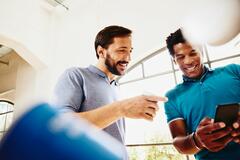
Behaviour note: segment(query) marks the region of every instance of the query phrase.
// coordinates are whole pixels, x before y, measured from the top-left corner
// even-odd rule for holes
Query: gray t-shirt
[[[82,112],[92,110],[104,105],[109,104],[117,100],[118,100],[118,96],[119,92],[117,83],[114,81],[110,82],[108,78],[105,73],[100,70],[96,67],[92,65],[86,68],[82,68],[74,67],[66,70],[60,77],[54,91],[54,104],[61,107],[65,110],[71,110],[77,112]],[[105,131],[124,144],[125,139],[124,134],[125,136],[125,124],[124,117],[120,119],[104,129]]]

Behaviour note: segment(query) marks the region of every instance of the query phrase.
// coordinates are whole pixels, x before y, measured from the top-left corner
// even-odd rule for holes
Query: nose
[[[192,64],[193,60],[191,57],[187,56],[186,56],[184,60],[184,64]]]
[[[129,62],[130,60],[131,62],[131,54],[130,53],[125,56],[125,60]]]

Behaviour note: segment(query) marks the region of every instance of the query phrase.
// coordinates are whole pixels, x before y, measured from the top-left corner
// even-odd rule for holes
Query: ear
[[[100,59],[101,58],[105,58],[105,54],[103,53],[105,53],[105,49],[99,45],[97,48],[97,53]]]
[[[175,65],[176,65],[176,62],[174,57],[171,57],[172,60]]]

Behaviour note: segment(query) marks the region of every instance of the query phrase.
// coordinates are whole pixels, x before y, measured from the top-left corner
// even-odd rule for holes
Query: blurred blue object
[[[27,112],[15,122],[3,138],[0,145],[0,159],[3,160],[70,160],[118,160],[123,159],[124,152],[126,152],[124,146],[105,133],[95,128],[88,123],[80,119],[69,114],[58,113],[56,109],[48,104],[41,104],[34,107],[34,108]]]

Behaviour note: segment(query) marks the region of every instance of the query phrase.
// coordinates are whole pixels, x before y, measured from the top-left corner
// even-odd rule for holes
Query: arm
[[[221,122],[215,123],[210,119],[208,118],[204,118],[200,123],[195,133],[191,134],[192,135],[187,135],[186,130],[186,126],[184,120],[179,120],[173,121],[169,124],[170,130],[174,139],[173,143],[176,148],[180,153],[189,154],[195,154],[201,150],[205,148],[212,152],[217,152],[225,147],[232,139],[233,138],[229,135],[231,132],[231,128],[225,128],[225,124]]]
[[[200,146],[197,146],[197,144],[195,144],[193,135],[188,135],[186,131],[186,127],[185,122],[183,119],[178,119],[169,123],[170,132],[171,132],[173,139],[173,143],[174,147],[178,150],[178,152],[185,154],[195,154],[201,150]]]
[[[173,143],[174,147],[178,150],[178,152],[185,154],[193,154],[197,153],[200,149],[196,146],[193,140],[193,133],[192,135],[188,135],[187,131],[187,127],[181,113],[179,111],[177,107],[177,104],[175,104],[176,94],[175,96],[175,91],[169,91],[166,95],[169,99],[169,101],[164,105],[165,109],[165,114],[166,112],[168,122],[169,124],[169,128],[173,138]]]
[[[152,120],[155,115],[155,113],[158,109],[157,102],[160,101],[165,101],[166,99],[162,97],[154,96],[139,96],[131,98],[124,100],[115,102],[104,106],[100,106],[96,109],[84,112],[73,113],[83,118],[100,128],[104,128],[110,125],[114,122],[120,118],[124,117],[133,118],[141,118],[149,120]],[[70,69],[65,72],[60,78],[56,85],[54,95],[55,99],[55,103],[57,106],[61,106],[66,109],[67,108],[74,111],[80,111],[81,105],[85,98],[84,94],[84,90],[82,86],[83,80],[81,73],[76,71],[75,69]]]
[[[76,114],[81,117],[88,120],[89,121],[93,124],[100,128],[104,128],[110,125],[114,122],[120,118],[125,117],[139,119],[153,120],[154,117],[158,109],[157,102],[160,101],[166,101],[166,99],[162,97],[154,96],[139,96],[131,98],[120,101],[115,102],[111,104],[106,105],[90,111],[85,112],[75,113]]]

